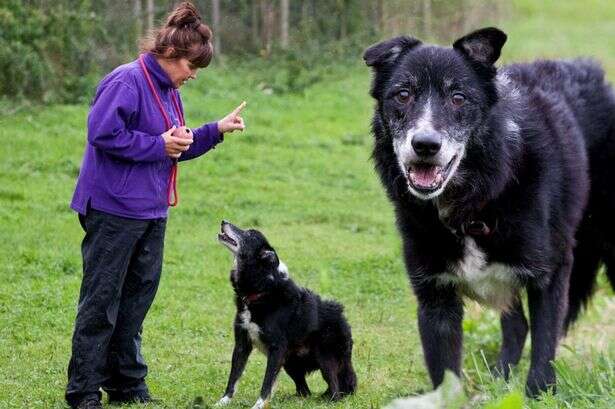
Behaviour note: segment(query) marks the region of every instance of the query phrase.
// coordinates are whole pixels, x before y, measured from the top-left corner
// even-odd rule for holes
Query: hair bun
[[[151,36],[142,41],[141,50],[168,59],[175,59],[186,58],[195,66],[201,68],[207,67],[211,62],[213,54],[213,47],[210,40],[212,36],[210,28],[201,21],[201,17],[197,9],[191,2],[185,1],[176,6],[169,14],[164,25],[153,30]]]
[[[176,7],[171,13],[168,18],[166,24],[169,27],[183,28],[187,26],[191,28],[196,29],[200,26],[201,22],[201,17],[198,12],[196,8],[192,3],[188,2],[183,2]]]

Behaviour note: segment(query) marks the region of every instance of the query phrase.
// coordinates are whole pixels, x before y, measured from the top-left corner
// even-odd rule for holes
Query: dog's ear
[[[414,38],[405,36],[399,36],[370,46],[364,53],[363,58],[367,66],[373,67],[376,69],[394,63],[401,54],[415,47],[421,43],[420,41]]]
[[[501,54],[501,50],[507,39],[506,34],[497,28],[491,27],[478,30],[466,35],[453,43],[453,48],[459,51],[470,59],[485,65],[493,65],[497,60]]]

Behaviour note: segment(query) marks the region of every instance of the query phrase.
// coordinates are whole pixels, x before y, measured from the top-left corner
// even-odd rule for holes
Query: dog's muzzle
[[[235,226],[229,222],[225,221],[221,221],[221,230],[218,236],[218,241],[235,253],[239,248],[240,237],[239,234],[240,229]]]
[[[413,163],[409,164],[406,171],[407,180],[410,186],[419,192],[424,193],[429,193],[435,191],[441,187],[447,179],[452,168],[457,159],[457,154],[451,158],[451,159],[445,166],[441,166],[423,162]]]

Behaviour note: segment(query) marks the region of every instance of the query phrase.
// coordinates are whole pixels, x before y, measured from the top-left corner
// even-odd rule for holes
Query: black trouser
[[[147,373],[147,367],[140,352],[142,324],[157,291],[161,273],[166,219],[139,220],[119,217],[90,208],[85,216],[78,216],[85,233],[82,244],[83,276],[72,343],[72,355],[68,369],[67,402],[73,406],[86,396],[95,395],[101,398],[100,387],[110,393],[148,392],[144,379]]]

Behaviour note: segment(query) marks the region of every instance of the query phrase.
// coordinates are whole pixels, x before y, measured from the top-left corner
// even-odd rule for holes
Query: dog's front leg
[[[531,397],[536,397],[541,393],[552,387],[555,393],[556,376],[552,363],[555,357],[558,340],[563,327],[563,321],[567,310],[569,281],[571,266],[572,262],[567,262],[554,275],[547,286],[540,288],[528,287],[528,301],[530,316],[531,350],[531,363],[526,385],[526,394]]]
[[[414,286],[419,300],[418,317],[419,328],[425,359],[434,388],[440,385],[443,379],[445,370],[450,369],[459,377],[461,372],[463,304],[460,298],[453,286],[437,287],[431,283],[424,283],[420,286]]]
[[[517,365],[521,357],[528,331],[528,324],[524,314],[523,307],[521,300],[518,295],[514,303],[510,309],[501,313],[500,323],[501,321],[502,343],[500,353],[495,369],[496,375],[502,376],[508,381],[511,366]]]
[[[271,397],[273,387],[284,362],[287,351],[287,345],[282,342],[277,342],[279,343],[269,345],[266,371],[261,390],[260,397],[252,408],[253,409],[262,409],[266,407]]]
[[[251,341],[246,330],[237,325],[235,327],[235,344],[232,356],[231,370],[224,396],[217,402],[216,406],[223,406],[229,404],[236,391],[237,384],[245,368],[249,356],[253,348]]]

